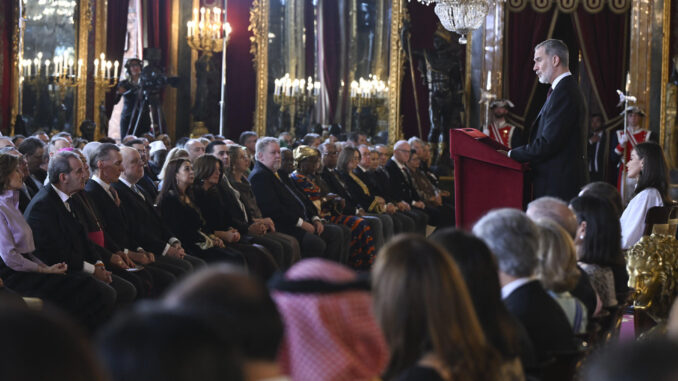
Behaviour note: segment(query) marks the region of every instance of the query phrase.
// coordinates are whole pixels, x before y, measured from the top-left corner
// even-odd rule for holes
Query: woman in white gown
[[[639,241],[643,234],[645,227],[645,217],[648,210],[653,207],[666,205],[672,202],[668,194],[669,181],[668,168],[661,147],[657,144],[650,141],[636,145],[631,154],[631,158],[627,165],[627,177],[638,180],[633,197],[624,211],[620,219],[622,230],[622,249],[626,250]]]

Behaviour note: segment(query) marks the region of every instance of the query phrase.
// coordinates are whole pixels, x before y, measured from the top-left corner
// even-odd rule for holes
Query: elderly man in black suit
[[[117,293],[117,301],[118,305],[130,303],[136,298],[137,289],[130,283],[108,271],[106,267],[111,268],[124,264],[122,258],[96,245],[88,239],[87,233],[75,215],[75,200],[70,197],[83,189],[85,172],[81,159],[74,153],[65,151],[56,154],[49,163],[48,172],[50,184],[42,188],[33,198],[25,211],[24,215],[33,232],[36,249],[33,254],[49,265],[62,262],[67,263],[69,272],[84,271],[104,283],[111,285]]]
[[[552,196],[568,201],[577,195],[582,186],[588,182],[586,136],[587,132],[586,123],[587,112],[585,102],[576,80],[571,74],[568,67],[569,57],[568,48],[562,41],[551,39],[536,45],[534,53],[534,70],[538,77],[540,83],[551,84],[546,100],[533,124],[528,144],[513,149],[507,154],[516,161],[530,163],[533,174],[533,197]]]
[[[144,176],[144,170],[143,161],[137,149],[130,147],[121,147],[120,152],[122,156],[122,166],[123,170],[118,181],[110,185],[116,190],[120,200],[120,205],[131,235],[132,239],[152,252],[157,254],[155,258],[158,265],[178,276],[191,271],[196,267],[202,267],[207,264],[201,259],[187,254],[179,241],[170,230],[154,208],[154,199],[143,188],[138,185],[138,181]]]
[[[277,172],[281,164],[280,146],[277,139],[272,137],[265,137],[258,140],[256,144],[256,162],[249,178],[257,202],[264,216],[270,217],[279,231],[294,236],[301,245],[302,257],[310,257],[321,256],[335,260],[340,261],[343,255],[342,249],[345,245],[341,241],[343,234],[341,230],[335,226],[325,226],[319,218],[309,220],[304,202],[296,196],[294,192],[282,182]]]
[[[385,169],[388,175],[388,188],[390,192],[392,200],[397,200],[397,206],[399,210],[415,220],[415,229],[422,234],[426,232],[426,225],[429,224],[429,219],[424,202],[420,200],[414,187],[414,181],[406,165],[411,153],[411,148],[408,142],[403,139],[395,143],[392,157],[386,162]]]
[[[479,220],[473,228],[473,233],[484,241],[491,250],[498,263],[502,297],[507,308],[523,325],[526,330],[540,361],[546,361],[553,355],[575,350],[574,333],[562,308],[544,289],[534,275],[538,263],[539,229],[522,211],[515,209],[499,209],[490,212]]]
[[[85,192],[92,201],[93,208],[97,211],[103,225],[103,229],[106,234],[105,247],[113,252],[117,253],[126,260],[128,266],[134,268],[140,264],[144,266],[143,273],[133,274],[148,280],[147,272],[151,279],[152,285],[144,291],[150,296],[157,296],[176,280],[175,276],[164,269],[165,265],[156,264],[155,253],[146,251],[133,239],[129,229],[134,229],[134,225],[128,225],[122,210],[119,196],[111,184],[117,181],[122,171],[122,156],[118,147],[111,143],[103,143],[95,150],[90,159],[89,165],[94,174],[85,186]],[[180,275],[185,272],[178,270],[174,273]],[[119,274],[124,277],[130,274]]]

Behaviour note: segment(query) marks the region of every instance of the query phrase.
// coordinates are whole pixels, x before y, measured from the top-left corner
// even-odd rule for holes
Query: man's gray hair
[[[505,274],[515,277],[527,277],[532,276],[538,263],[539,229],[521,210],[504,208],[491,211],[480,219],[473,228],[473,233],[487,244],[497,260],[499,269]]]
[[[414,136],[408,140],[408,143],[412,146],[415,144],[418,144],[422,146],[425,146],[426,144],[421,138]],[[414,147],[411,147],[412,148],[414,149]]]
[[[108,159],[108,156],[111,151],[115,151],[119,152],[121,148],[112,143],[102,143],[92,154],[89,160],[89,165],[90,169],[94,172],[98,172],[98,167],[97,162]]]
[[[270,144],[274,143],[279,145],[279,142],[277,138],[265,136],[257,140],[255,148],[255,156],[258,160],[260,153],[263,153],[267,148]]]
[[[540,43],[535,47],[535,51],[539,48],[544,47],[545,53],[549,56],[558,56],[560,60],[560,65],[567,69],[569,68],[569,51],[567,46],[562,40],[554,39],[550,39],[544,41]]]
[[[577,227],[578,227],[576,217],[573,211],[569,209],[568,204],[562,200],[551,196],[545,196],[534,200],[528,204],[526,213],[528,217],[534,221],[544,218],[550,219],[554,221],[567,231],[572,238],[575,236]]]
[[[80,159],[78,155],[70,151],[62,151],[55,154],[50,160],[48,166],[48,177],[50,183],[56,185],[60,183],[59,177],[61,173],[66,174],[70,173],[72,169],[69,162],[70,158],[80,161]]]
[[[60,136],[62,137],[54,137],[49,141],[48,146],[48,153],[56,153],[56,142],[60,141],[64,141],[68,142],[68,140],[64,137]]]

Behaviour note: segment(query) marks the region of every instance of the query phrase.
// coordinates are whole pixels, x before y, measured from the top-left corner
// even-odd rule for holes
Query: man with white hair
[[[249,176],[252,189],[263,215],[272,219],[279,231],[293,236],[300,242],[302,258],[320,256],[341,262],[344,252],[343,233],[338,226],[325,225],[320,218],[315,217],[311,220],[307,217],[309,213],[304,204],[283,182],[278,175],[281,163],[280,145],[277,138],[270,137],[263,137],[256,142],[256,162],[252,171]]]
[[[549,360],[553,354],[575,350],[573,331],[565,314],[560,306],[544,289],[534,275],[538,263],[539,229],[522,211],[515,209],[499,209],[490,212],[480,219],[473,228],[473,233],[486,243],[497,260],[502,297],[507,308],[524,326],[532,342],[539,361]]]
[[[205,154],[205,145],[198,139],[189,139],[185,144],[185,148],[188,152],[189,161],[193,162],[199,157]]]

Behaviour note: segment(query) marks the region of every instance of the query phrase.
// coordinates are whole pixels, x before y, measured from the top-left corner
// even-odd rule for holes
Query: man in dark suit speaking
[[[509,151],[508,156],[520,162],[528,162],[533,172],[533,197],[552,196],[568,201],[577,195],[580,188],[588,182],[586,151],[586,105],[576,80],[568,70],[569,55],[567,46],[560,40],[551,39],[536,45],[534,53],[534,70],[538,77],[540,83],[551,84],[546,100],[532,126],[529,143]]]

